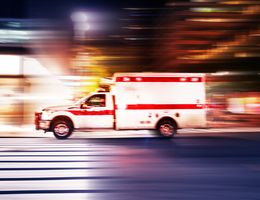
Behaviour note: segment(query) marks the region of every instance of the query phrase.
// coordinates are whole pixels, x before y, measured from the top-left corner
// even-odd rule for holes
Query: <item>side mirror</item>
[[[86,104],[85,103],[81,103],[80,106],[81,109],[86,109],[90,107]]]

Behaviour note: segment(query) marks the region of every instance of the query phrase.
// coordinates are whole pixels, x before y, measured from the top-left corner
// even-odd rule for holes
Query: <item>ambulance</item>
[[[201,128],[206,126],[205,86],[205,75],[197,73],[116,73],[113,77],[110,91],[92,93],[88,96],[84,97],[72,105],[62,106],[57,106],[45,108],[40,112],[35,113],[35,124],[37,130],[52,131],[54,135],[57,139],[66,139],[75,131],[104,129],[125,130],[154,130],[165,137],[173,137],[179,128]]]

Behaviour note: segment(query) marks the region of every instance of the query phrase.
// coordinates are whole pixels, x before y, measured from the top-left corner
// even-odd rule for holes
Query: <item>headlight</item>
[[[51,120],[51,116],[53,112],[54,111],[49,110],[47,111],[43,111],[42,114],[42,120]]]

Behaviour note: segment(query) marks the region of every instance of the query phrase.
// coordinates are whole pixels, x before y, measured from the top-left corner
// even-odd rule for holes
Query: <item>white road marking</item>
[[[15,179],[20,178],[37,178],[56,177],[90,177],[88,178],[97,177],[105,177],[116,176],[113,174],[115,170],[111,169],[94,170],[92,169],[76,169],[70,170],[72,169],[66,170],[21,170],[23,171],[19,170],[0,171],[0,180],[6,178],[11,178]]]

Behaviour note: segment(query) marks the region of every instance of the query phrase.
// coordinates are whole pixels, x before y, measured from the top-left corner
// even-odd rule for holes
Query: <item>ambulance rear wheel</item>
[[[67,138],[72,134],[73,128],[71,124],[68,120],[64,119],[65,120],[60,120],[54,121],[52,128],[53,133],[56,138],[59,139],[65,139]]]
[[[159,123],[157,127],[157,130],[159,134],[163,136],[168,138],[172,137],[176,134],[177,130],[177,126],[176,125],[173,121],[169,120],[164,120],[160,122]]]

